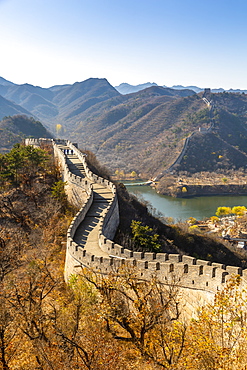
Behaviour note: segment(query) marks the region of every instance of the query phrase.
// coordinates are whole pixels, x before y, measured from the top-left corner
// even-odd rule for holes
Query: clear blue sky
[[[196,85],[202,87],[215,87],[247,89],[247,0],[91,0],[0,0],[0,76],[17,84],[26,83],[47,87],[58,84],[74,83],[92,77],[106,78],[113,86],[126,82],[134,85],[146,82],[155,82],[160,85]]]

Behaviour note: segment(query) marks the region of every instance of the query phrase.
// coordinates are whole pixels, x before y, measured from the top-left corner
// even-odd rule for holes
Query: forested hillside
[[[221,169],[226,170],[233,169],[246,168],[247,162],[247,99],[245,94],[240,94],[221,93],[217,94],[211,94],[212,104],[210,115],[210,124],[208,132],[198,132],[191,136],[187,150],[180,163],[174,168],[178,171],[198,172],[203,171],[209,171],[213,172]]]
[[[40,120],[58,137],[64,137],[78,143],[82,149],[90,149],[97,155],[99,159],[109,167],[112,173],[135,173],[144,178],[155,177],[170,168],[178,157],[187,141],[186,151],[172,170],[193,172],[245,167],[246,163],[246,122],[247,98],[245,94],[233,93],[216,93],[208,95],[211,105],[207,105],[203,99],[203,92],[196,94],[193,90],[183,89],[172,89],[154,85],[134,93],[122,95],[104,79],[90,79],[70,85],[54,86],[48,89],[27,85],[17,85],[0,80],[0,93],[4,98],[13,100]]]
[[[15,143],[20,143],[24,138],[29,137],[33,137],[37,138],[41,137],[50,138],[53,136],[47,130],[40,122],[28,117],[24,115],[16,115],[12,117],[5,117],[0,123],[0,152],[4,152],[9,150]]]
[[[234,277],[226,284],[225,289],[217,294],[213,305],[201,307],[196,318],[183,317],[184,308],[180,293],[179,279],[175,277],[170,285],[160,284],[155,277],[149,281],[137,279],[135,268],[122,268],[108,275],[104,275],[87,269],[80,269],[81,277],[72,276],[68,284],[64,284],[63,275],[67,228],[77,210],[68,204],[58,169],[52,159],[51,147],[44,150],[26,146],[16,145],[9,153],[1,156],[0,178],[1,182],[0,201],[0,282],[1,286],[0,303],[0,368],[4,370],[16,369],[71,370],[133,370],[174,369],[195,370],[208,369],[208,363],[216,368],[243,369],[247,361],[246,355],[242,348],[246,346],[246,317],[242,315],[247,308],[246,300],[242,294],[239,277]],[[128,224],[133,216],[137,222],[140,217],[157,231],[161,223],[148,214],[144,206],[133,199],[122,189],[120,209],[123,214],[122,225]],[[193,242],[193,234],[182,231],[179,227],[171,228],[174,236],[174,242],[183,245],[195,244],[199,246],[203,236],[196,235]],[[218,250],[218,258],[226,258],[227,250],[222,248]],[[212,239],[209,244],[213,252],[220,245]],[[164,230],[169,230],[168,225],[163,225]],[[203,247],[208,245],[206,237]],[[230,259],[235,257],[229,252]]]

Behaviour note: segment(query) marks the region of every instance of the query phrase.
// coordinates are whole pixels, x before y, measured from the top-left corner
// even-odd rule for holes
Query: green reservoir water
[[[145,200],[151,203],[152,207],[154,207],[157,211],[161,212],[163,216],[168,217],[174,218],[175,222],[180,221],[178,220],[184,221],[190,217],[194,217],[198,220],[202,220],[205,218],[215,215],[216,207],[223,206],[230,206],[228,207],[238,206],[238,205],[247,207],[247,196],[210,196],[204,197],[182,198],[174,198],[158,194],[149,186],[132,186],[129,184],[125,184],[128,191]]]

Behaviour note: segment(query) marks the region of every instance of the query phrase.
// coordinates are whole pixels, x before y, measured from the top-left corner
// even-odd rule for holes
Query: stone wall
[[[188,302],[186,309],[192,312],[199,303],[212,301],[215,293],[223,287],[232,274],[237,274],[241,275],[243,284],[246,284],[247,276],[247,270],[243,270],[239,267],[227,266],[217,263],[201,260],[185,255],[160,253],[140,252],[136,252],[126,249],[112,241],[119,222],[119,217],[116,187],[110,182],[92,173],[87,166],[85,156],[70,142],[66,140],[66,145],[70,147],[83,163],[87,177],[90,181],[99,183],[111,190],[112,194],[112,198],[100,221],[100,225],[98,237],[101,249],[108,254],[108,257],[97,257],[85,250],[74,242],[73,237],[78,226],[85,217],[93,201],[93,195],[91,183],[70,173],[66,163],[64,154],[54,141],[54,152],[60,164],[64,180],[69,182],[75,193],[79,196],[83,187],[86,194],[83,204],[71,223],[67,233],[67,248],[65,268],[65,278],[67,279],[72,274],[78,274],[83,267],[97,271],[104,274],[112,271],[116,271],[122,266],[131,266],[135,267],[140,279],[149,279],[153,276],[157,276],[160,281],[166,284],[176,281]]]
[[[89,181],[71,173],[68,166],[66,162],[66,156],[62,150],[56,145],[56,142],[54,142],[54,155],[58,162],[62,176],[62,180],[67,183],[65,189],[68,196],[68,200],[73,204],[79,208],[83,206],[83,205],[87,200],[88,196],[92,193],[92,187]],[[63,145],[67,145],[67,141],[66,143]]]
[[[77,147],[69,141],[61,144],[69,146],[77,156],[83,164],[87,179],[87,180],[81,178],[81,177],[71,174],[67,165],[64,153],[56,144],[62,143],[56,140],[54,143],[54,155],[58,160],[61,170],[63,180],[69,184],[66,188],[68,195],[73,193],[73,196],[69,200],[74,204],[78,205],[78,199],[81,194],[81,189],[86,189],[87,197],[83,199],[83,203],[79,211],[72,221],[67,233],[67,245],[65,269],[65,280],[67,280],[71,274],[79,273],[79,271],[77,266],[80,260],[81,248],[75,243],[73,239],[76,229],[83,220],[92,204],[93,200],[92,183],[97,183],[110,190],[112,194],[112,198],[100,221],[99,236],[99,241],[101,237],[113,239],[119,223],[119,214],[116,188],[113,183],[94,174],[92,172],[87,165],[85,156]],[[105,261],[105,265],[108,265],[108,261]]]

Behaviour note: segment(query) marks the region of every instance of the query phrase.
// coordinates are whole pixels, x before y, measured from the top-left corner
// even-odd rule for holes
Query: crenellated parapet
[[[43,144],[46,143],[52,143],[53,141],[53,139],[47,138],[27,138],[24,141],[26,146],[27,145],[31,145],[35,147],[40,147],[43,142]]]
[[[166,283],[173,281],[175,276],[177,282],[191,300],[190,304],[195,306],[200,299],[206,300],[213,299],[215,293],[223,287],[232,274],[237,274],[242,276],[242,281],[245,283],[247,279],[247,270],[242,270],[240,267],[230,266],[198,259],[186,255],[162,253],[138,252],[127,249],[120,245],[114,243],[113,239],[119,223],[119,213],[116,186],[111,182],[96,175],[88,168],[85,155],[74,144],[69,141],[61,140],[53,140],[54,154],[58,161],[61,171],[63,180],[68,184],[67,190],[68,194],[72,194],[70,200],[76,205],[80,204],[80,208],[70,225],[67,232],[67,244],[65,270],[65,278],[67,281],[71,274],[79,274],[83,267],[105,274],[117,270],[123,266],[135,267],[138,272],[140,278],[150,279],[152,276],[156,276],[161,282]],[[97,240],[98,250],[97,254],[81,245],[75,241],[75,235],[89,213],[95,201],[93,193],[93,187],[95,183],[108,190],[111,195],[108,200],[106,208],[104,209],[97,220],[97,226],[92,222],[92,228],[97,228]],[[64,147],[69,148],[83,166],[85,177],[72,173],[69,164],[69,157],[65,152]],[[191,293],[197,292],[196,297]]]
[[[60,167],[61,175],[62,175],[62,179],[66,184],[66,188],[68,196],[69,201],[79,208],[84,205],[85,202],[87,202],[88,196],[92,195],[92,189],[91,182],[87,178],[83,178],[72,173],[69,168],[66,158],[65,152],[61,149],[61,145],[67,146],[71,145],[73,148],[73,146],[70,142],[63,140],[54,140],[53,143],[54,155],[57,160]],[[81,154],[82,159],[84,160],[84,156]]]

